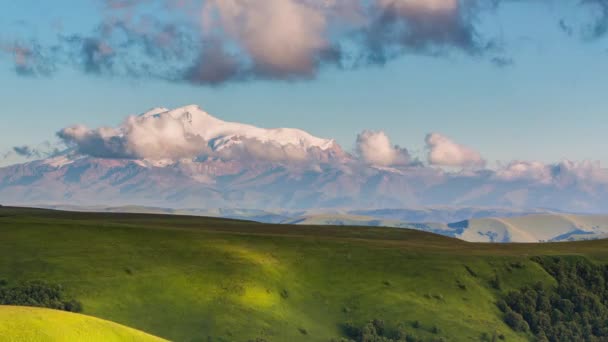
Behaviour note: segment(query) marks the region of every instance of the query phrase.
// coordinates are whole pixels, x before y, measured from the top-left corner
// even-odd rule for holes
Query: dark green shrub
[[[478,277],[477,273],[472,270],[468,265],[464,265],[464,266],[467,271],[471,276],[476,278],[477,277]]]
[[[490,286],[495,289],[497,290],[501,290],[501,283],[500,279],[496,273],[495,275],[489,282]]]
[[[66,302],[64,302],[64,310],[66,311],[80,313],[78,312],[82,312],[82,304],[78,301],[73,299]]]
[[[521,314],[517,313],[513,311],[509,310],[505,315],[504,320],[506,324],[514,330],[517,331],[524,332],[528,330],[528,324],[524,319]]]
[[[358,327],[351,322],[348,322],[344,324],[343,323],[342,328],[344,335],[351,339],[356,340],[360,337],[361,333],[361,328]]]
[[[282,289],[284,290],[281,290],[280,294],[283,299],[285,299],[289,298],[289,293],[287,289]]]
[[[431,341],[444,341],[443,337],[436,337],[429,340],[426,340],[419,338],[405,330],[403,325],[399,325],[396,329],[390,329],[383,320],[374,319],[360,328],[349,322],[342,325],[342,330],[347,337],[354,342],[399,342],[410,341],[414,342]],[[439,333],[439,328],[435,326],[433,330]],[[417,322],[419,328],[420,324],[417,320],[414,324]]]
[[[406,334],[405,341],[408,342],[417,342],[419,341],[417,337],[415,335],[409,334],[407,336]]]
[[[375,329],[378,335],[383,336],[385,333],[385,324],[383,320],[375,319],[371,322]]]

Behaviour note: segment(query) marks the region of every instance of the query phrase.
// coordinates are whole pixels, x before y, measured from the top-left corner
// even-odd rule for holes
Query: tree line
[[[608,341],[608,265],[597,265],[583,258],[563,257],[534,257],[533,260],[543,267],[557,282],[556,286],[547,287],[540,283],[509,292],[498,304],[499,308],[504,312],[504,322],[516,331],[532,333],[538,341]]]
[[[11,286],[6,280],[0,280],[0,305],[7,305],[41,307],[72,312],[82,312],[82,304],[78,301],[72,298],[68,298],[65,293],[64,288],[58,284],[54,284],[42,281],[28,281],[19,283]]]

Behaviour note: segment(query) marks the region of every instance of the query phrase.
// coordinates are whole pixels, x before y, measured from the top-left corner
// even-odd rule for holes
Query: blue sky
[[[608,128],[606,77],[608,73],[608,56],[606,38],[588,39],[580,32],[594,18],[593,8],[583,8],[576,3],[538,1],[505,3],[495,11],[484,11],[475,24],[477,32],[500,41],[501,49],[472,55],[449,46],[445,55],[434,57],[415,52],[405,53],[385,64],[345,70],[331,65],[321,67],[312,79],[291,81],[257,79],[229,82],[214,86],[168,81],[155,78],[133,78],[122,75],[84,73],[73,67],[63,66],[51,75],[25,76],[16,73],[12,54],[0,54],[0,84],[3,112],[1,116],[0,153],[18,145],[35,145],[54,138],[55,131],[80,122],[93,127],[119,124],[127,115],[139,113],[156,106],[174,107],[195,103],[222,119],[249,123],[265,127],[298,127],[319,136],[334,138],[347,149],[352,148],[357,134],[366,129],[385,130],[393,142],[421,156],[425,137],[430,132],[439,132],[476,149],[489,161],[532,160],[550,162],[562,160],[598,160],[608,165],[608,153],[605,141]],[[101,0],[40,2],[30,1],[3,1],[0,22],[8,30],[0,35],[0,42],[28,41],[53,42],[57,34],[88,34],[105,14]],[[559,20],[565,18],[575,31],[570,36],[558,27]],[[489,61],[495,57],[510,59],[514,63],[500,68]],[[4,164],[18,160],[10,157]]]

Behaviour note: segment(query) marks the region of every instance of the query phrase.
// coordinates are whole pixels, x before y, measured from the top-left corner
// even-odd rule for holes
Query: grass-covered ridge
[[[283,226],[217,219],[152,215],[75,213],[5,208],[0,208],[0,277],[14,281],[42,280],[63,285],[69,298],[75,298],[82,303],[83,313],[116,322],[175,341],[246,341],[262,338],[268,341],[328,341],[345,337],[347,326],[363,327],[373,319],[383,320],[387,331],[406,330],[407,334],[427,340],[443,338],[448,341],[476,340],[502,334],[507,341],[527,340],[532,335],[514,332],[503,321],[503,314],[495,303],[510,291],[539,282],[551,287],[556,281],[540,266],[529,258],[535,255],[581,255],[596,263],[608,261],[608,240],[550,244],[474,244],[417,231],[377,228]]]

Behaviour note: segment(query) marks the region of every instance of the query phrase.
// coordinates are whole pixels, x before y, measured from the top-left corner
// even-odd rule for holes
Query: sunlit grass
[[[495,302],[502,292],[538,281],[551,284],[553,280],[528,257],[539,254],[581,254],[600,262],[608,261],[608,243],[604,241],[539,245],[504,245],[472,244],[416,231],[376,228],[277,226],[216,219],[151,215],[90,214],[16,210],[4,208],[0,210],[0,278],[12,281],[42,279],[63,284],[68,292],[83,303],[84,313],[116,322],[175,341],[244,341],[261,337],[271,341],[326,341],[342,336],[341,326],[347,322],[362,324],[374,318],[383,319],[390,326],[402,325],[419,337],[437,337],[430,331],[433,326],[439,327],[441,336],[451,341],[478,340],[481,334],[499,331],[510,341],[526,340],[526,336],[515,334],[503,323]],[[488,283],[496,274],[503,282],[499,291]],[[420,321],[421,328],[411,327],[413,321]],[[508,266],[519,261],[523,267]]]
[[[160,342],[164,340],[140,331],[111,322],[88,316],[60,311],[38,308],[6,306],[0,306],[0,339],[4,341],[59,342],[81,341],[94,342],[117,342],[128,341],[151,342]]]

